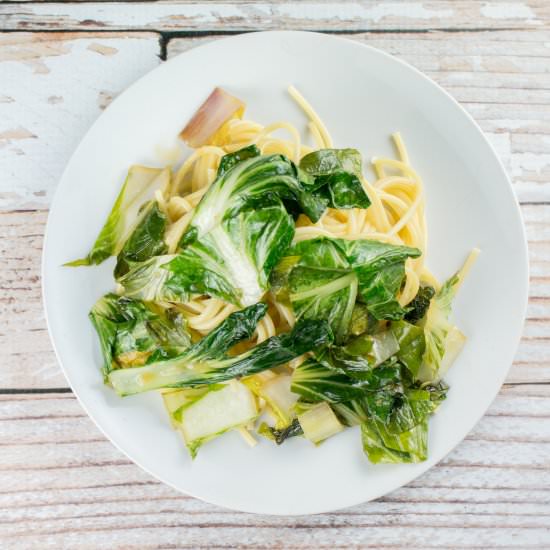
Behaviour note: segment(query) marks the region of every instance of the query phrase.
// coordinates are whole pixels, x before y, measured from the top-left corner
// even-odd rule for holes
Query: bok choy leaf
[[[408,305],[409,310],[403,319],[410,323],[417,323],[424,318],[429,307],[431,301],[435,294],[435,289],[430,286],[421,286],[418,291],[416,296]]]
[[[169,286],[182,292],[210,294],[240,306],[246,306],[257,302],[268,288],[268,280],[271,271],[290,244],[294,235],[294,222],[282,201],[295,201],[306,214],[315,219],[323,212],[324,203],[304,190],[297,176],[297,168],[283,155],[261,155],[254,145],[222,158],[218,176],[196,207],[193,217],[180,243],[181,254],[166,267],[170,272]]]
[[[114,274],[116,279],[125,274],[126,274],[134,262],[142,262],[156,256],[165,254],[167,251],[167,247],[164,241],[164,236],[167,224],[167,217],[160,209],[156,201],[151,201],[141,207],[138,222],[132,233],[126,241],[118,256]]]
[[[280,201],[255,209],[245,209],[228,218],[204,235],[188,245],[165,268],[170,275],[166,285],[175,291],[212,295],[238,305],[249,305],[258,301],[268,288],[268,278],[272,269],[291,242],[294,234],[294,225],[293,221]]]
[[[302,180],[313,194],[323,199],[329,207],[340,209],[359,208],[368,208],[371,203],[359,179],[362,171],[362,163],[361,154],[356,149],[322,149],[308,154],[300,160],[300,170],[310,178]]]
[[[420,370],[426,349],[426,341],[423,328],[409,323],[405,321],[397,321],[392,323],[391,330],[397,341],[399,348],[397,352],[397,357],[408,369],[413,377],[416,378]]]
[[[424,329],[426,349],[418,377],[423,381],[436,381],[441,379],[445,374],[460,352],[466,340],[464,334],[450,321],[452,301],[465,277],[477,257],[479,250],[475,248],[470,254],[461,269],[444,283],[432,299],[428,310],[421,324]]]
[[[237,377],[248,376],[287,362],[305,353],[329,344],[333,340],[329,325],[323,321],[306,321],[298,322],[291,332],[272,337],[240,355],[230,356],[225,353],[238,337],[243,338],[252,332],[247,330],[240,332],[241,323],[235,323],[234,328],[229,328],[234,322],[235,313],[204,338],[181,355],[167,360],[150,363],[143,367],[113,371],[109,378],[112,386],[121,395],[128,395],[161,388],[179,388],[220,383]],[[266,308],[265,304],[255,304],[238,313],[246,318],[250,328],[255,325],[265,313]]]
[[[188,300],[189,297],[187,291],[179,286],[170,284],[170,272],[163,267],[176,257],[175,255],[163,255],[161,256],[155,256],[143,262],[133,263],[129,265],[129,271],[117,280],[118,284],[123,288],[123,292],[125,296],[149,302],[159,302],[182,303]]]
[[[190,337],[186,330],[183,318],[178,314],[126,297],[121,297],[114,294],[107,294],[96,302],[89,315],[99,337],[104,362],[103,367],[103,372],[106,377],[113,369],[144,364],[152,354],[160,350],[180,353],[191,345]]]
[[[367,309],[364,327],[368,329],[370,316],[374,319],[401,319],[408,310],[399,305],[397,295],[405,275],[405,262],[407,258],[420,256],[420,250],[402,246],[396,246],[369,240],[350,241],[342,239],[317,238],[300,242],[291,248],[281,263],[285,268],[276,268],[274,280],[278,288],[278,296],[284,294],[288,296],[297,318],[314,319],[328,319],[335,336],[336,343],[342,343],[348,338],[353,315],[357,305],[357,300],[361,300]],[[286,285],[287,292],[279,290]]]
[[[265,423],[261,424],[258,430],[258,433],[263,436],[274,441],[278,445],[280,445],[289,438],[297,436],[303,435],[303,430],[297,418],[294,418],[290,424],[284,428],[280,429],[270,426]]]
[[[427,459],[428,435],[428,422],[426,418],[422,423],[415,426],[409,431],[398,433],[391,433],[381,422],[367,422],[361,425],[361,432],[363,449],[370,462],[375,464],[382,463],[412,463],[421,462]]]
[[[411,388],[395,401],[390,416],[385,422],[377,418],[368,418],[361,425],[363,448],[370,461],[374,463],[392,463],[419,462],[426,460],[428,452],[428,419],[437,408],[446,395],[444,387],[440,386],[426,389],[417,389]]]
[[[349,263],[358,277],[360,294],[369,311],[376,319],[397,320],[401,319],[408,310],[400,306],[397,296],[405,275],[405,261],[409,258],[418,258],[421,254],[419,249],[403,246],[398,246],[371,240],[349,240],[337,239],[337,244],[343,251]]]
[[[261,155],[256,146],[251,146],[244,151],[234,153],[226,160],[222,159],[220,172],[197,206],[190,224],[182,239],[182,245],[201,238],[223,222],[236,216],[241,210],[251,207],[260,207],[273,204],[283,199],[294,200],[299,203],[302,211],[314,221],[319,218],[315,214],[321,206],[320,201],[304,189],[297,176],[297,170],[293,163],[282,155]]]
[[[361,382],[355,381],[345,374],[336,371],[327,367],[314,359],[308,359],[294,370],[291,383],[291,391],[296,394],[300,395],[303,399],[309,402],[318,402],[325,401],[333,403],[349,401],[354,399],[363,397],[365,394],[365,389]]]
[[[119,254],[137,221],[140,205],[151,198],[156,190],[164,191],[170,183],[170,169],[156,169],[136,165],[129,169],[127,177],[106,221],[95,242],[89,254],[84,258],[67,263],[67,266],[78,266],[99,264],[111,256]]]

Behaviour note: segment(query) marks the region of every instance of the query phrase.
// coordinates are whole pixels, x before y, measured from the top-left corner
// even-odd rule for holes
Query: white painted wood
[[[160,62],[158,36],[151,33],[126,36],[122,33],[94,34],[54,34],[0,33],[0,150],[0,209],[44,207],[49,204],[54,189],[70,156],[87,130],[110,99]]]
[[[512,539],[516,548],[536,548],[549,541],[550,494],[549,445],[550,386],[516,386],[503,389],[488,413],[463,443],[439,465],[409,485],[377,501],[335,513],[301,518],[280,518],[236,513],[215,507],[183,495],[155,481],[127,461],[98,431],[83,413],[72,395],[4,396],[0,397],[0,518],[0,538],[16,546],[33,547],[40,545],[94,547],[99,545],[153,547],[174,544],[178,547],[228,547],[246,545],[268,548],[292,547],[313,548],[402,546],[405,540],[409,548],[453,547],[474,548],[484,541],[488,547],[509,547]]]
[[[348,31],[379,29],[421,29],[460,28],[475,29],[522,28],[537,29],[547,25],[550,12],[550,7],[545,0],[530,0],[503,2],[488,2],[453,0],[432,2],[410,1],[397,1],[385,2],[369,0],[357,1],[306,1],[296,2],[240,1],[236,2],[210,1],[196,2],[182,1],[142,2],[75,2],[38,4],[20,3],[0,5],[0,15],[3,19],[2,27],[22,30],[67,29],[145,29],[179,31],[183,30],[208,31],[234,31],[287,28]]]

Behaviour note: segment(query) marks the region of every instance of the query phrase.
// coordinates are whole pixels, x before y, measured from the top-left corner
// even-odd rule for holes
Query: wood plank
[[[215,31],[232,32],[249,30],[288,29],[327,31],[345,29],[349,32],[354,31],[395,29],[416,30],[451,28],[458,29],[541,28],[549,24],[550,6],[543,0],[525,0],[521,2],[485,3],[469,0],[426,2],[387,2],[375,1],[347,2],[342,0],[329,2],[320,1],[282,2],[251,1],[231,2],[224,1],[200,2],[176,1],[122,3],[118,2],[54,2],[46,4],[16,3],[0,5],[0,28],[12,30],[44,30],[48,29],[79,30],[137,30],[190,31],[208,32]]]
[[[160,49],[158,35],[151,33],[128,34],[124,33],[83,33],[77,34],[57,33],[53,34],[5,33],[0,35],[0,171],[0,209],[45,207],[49,203],[57,181],[77,144],[111,98],[127,87],[144,73],[158,65]]]
[[[549,201],[550,197],[550,45],[547,31],[499,31],[474,33],[459,32],[403,33],[364,33],[344,36],[383,50],[411,64],[425,73],[448,91],[477,121],[498,153],[513,181],[515,190],[520,201]],[[169,58],[198,45],[220,37],[170,39],[167,51]]]
[[[0,388],[31,388],[66,387],[66,381],[57,364],[48,336],[41,303],[40,266],[42,239],[47,215],[47,211],[5,212],[0,215],[0,311],[0,349],[4,350]],[[524,382],[550,382],[550,245],[550,205],[536,205],[526,204],[521,207],[527,230],[531,263],[531,276],[530,299],[523,338],[507,380],[511,383]]]
[[[550,472],[549,468],[550,426],[546,421],[550,413],[550,386],[505,386],[485,417],[462,444],[440,464],[410,484],[377,501],[334,513],[302,518],[255,516],[225,510],[182,495],[152,479],[122,456],[97,430],[71,395],[0,396],[0,518],[0,537],[13,546],[31,548],[39,545],[93,547],[108,543],[110,547],[165,547],[177,542],[177,547],[254,547],[273,548],[398,547],[406,540],[410,548],[450,547],[475,548],[485,544],[491,547],[541,548],[550,541]]]

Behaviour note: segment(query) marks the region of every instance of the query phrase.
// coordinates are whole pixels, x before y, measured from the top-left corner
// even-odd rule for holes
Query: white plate
[[[64,372],[85,410],[111,441],[139,466],[178,490],[216,504],[243,511],[274,514],[304,514],[326,512],[377,498],[411,481],[441,459],[465,437],[489,406],[504,380],[520,338],[526,305],[528,278],[526,243],[519,209],[510,184],[497,157],[475,123],[448,94],[418,71],[386,54],[351,41],[313,33],[273,32],[235,36],[196,48],[160,66],[128,89],[101,115],[76,150],[60,182],[49,218],[43,263],[44,297],[51,337]],[[467,345],[447,378],[452,390],[430,425],[429,460],[417,465],[370,465],[362,452],[358,430],[347,430],[317,448],[298,437],[278,447],[265,440],[252,450],[233,432],[203,446],[193,463],[178,436],[170,427],[158,393],[121,399],[101,383],[99,346],[86,314],[99,296],[112,289],[112,261],[94,268],[63,268],[60,264],[86,254],[104,222],[130,163],[165,165],[167,155],[160,149],[175,145],[178,132],[215,85],[220,85],[247,102],[247,117],[265,123],[287,119],[305,129],[305,117],[286,95],[287,84],[294,83],[316,108],[333,135],[336,147],[357,147],[367,157],[391,153],[389,134],[400,129],[413,163],[425,180],[430,243],[427,264],[443,279],[458,268],[474,245],[483,251],[456,300],[455,319],[468,338]]]

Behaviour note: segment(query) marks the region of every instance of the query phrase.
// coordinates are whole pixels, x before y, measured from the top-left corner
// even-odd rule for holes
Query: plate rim
[[[523,334],[529,298],[530,266],[526,230],[519,201],[510,178],[498,154],[477,122],[448,91],[413,65],[383,50],[347,37],[320,32],[283,30],[244,32],[215,40],[211,40],[183,52],[163,62],[143,75],[126,87],[92,123],[80,139],[78,144],[74,149],[57,183],[49,208],[42,249],[41,268],[41,284],[42,302],[48,334],[59,366],[70,388],[86,414],[109,442],[130,461],[155,479],[181,493],[211,504],[240,512],[265,515],[294,517],[333,512],[376,500],[410,483],[438,464],[449,454],[457,448],[485,415],[494,400],[500,391],[512,365]],[[521,321],[521,327],[510,363],[495,378],[495,390],[490,392],[489,405],[481,410],[473,423],[461,437],[457,439],[444,455],[434,461],[428,459],[402,480],[395,484],[375,492],[369,497],[336,507],[326,506],[307,512],[293,513],[256,511],[248,507],[226,504],[183,489],[146,467],[124,450],[115,439],[108,434],[108,428],[103,426],[81,397],[61,359],[61,354],[56,343],[50,320],[48,292],[46,261],[51,244],[50,229],[59,206],[63,183],[74,159],[94,128],[112,106],[124,101],[125,96],[141,82],[157,72],[162,71],[181,57],[200,49],[206,49],[228,41],[242,41],[253,40],[256,35],[267,35],[280,36],[308,36],[313,35],[329,41],[338,42],[346,42],[357,48],[364,48],[386,59],[387,62],[399,64],[435,88],[454,104],[468,120],[490,151],[501,175],[508,185],[501,187],[509,194],[519,221],[520,239],[522,244],[521,257],[521,265],[523,273]]]

